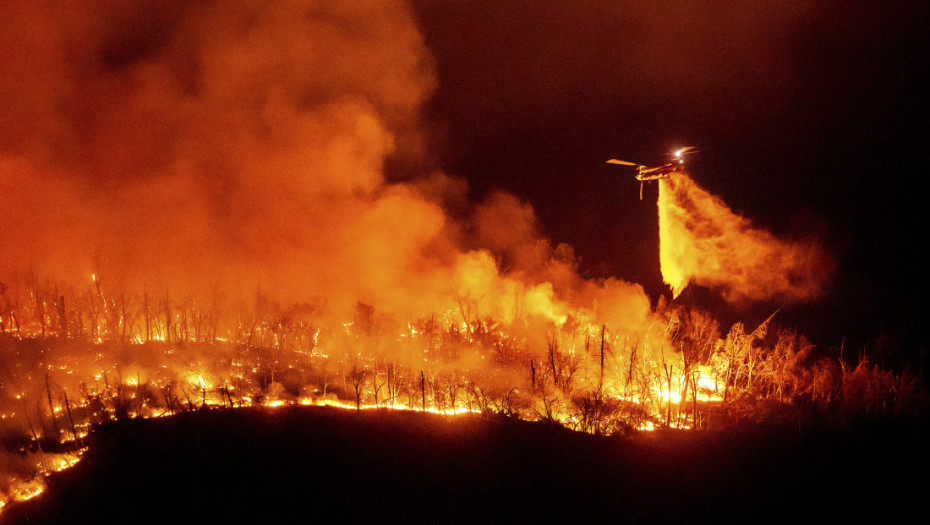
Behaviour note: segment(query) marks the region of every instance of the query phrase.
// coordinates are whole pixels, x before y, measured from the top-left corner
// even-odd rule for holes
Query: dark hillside
[[[152,420],[130,420],[104,425],[93,432],[90,451],[79,465],[51,480],[47,492],[35,500],[9,508],[0,517],[4,523],[106,523],[189,522],[222,523],[318,522],[327,518],[349,523],[524,521],[542,519],[575,522],[598,518],[636,522],[760,520],[861,517],[865,515],[899,516],[922,507],[920,496],[926,492],[927,457],[921,437],[927,434],[913,425],[868,425],[841,433],[807,431],[799,442],[797,428],[755,428],[732,434],[654,433],[630,440],[599,438],[543,424],[469,417],[452,418],[409,412],[355,412],[328,408],[298,407],[271,409],[211,410]]]

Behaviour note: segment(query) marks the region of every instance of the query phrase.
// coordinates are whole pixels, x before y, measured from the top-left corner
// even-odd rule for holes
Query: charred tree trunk
[[[629,387],[632,382],[633,384],[633,377],[635,362],[637,357],[636,354],[637,347],[636,347],[635,342],[631,349],[630,358],[630,362],[627,375],[625,387],[625,394],[628,395],[629,393]]]
[[[25,398],[21,397],[20,399],[22,403],[23,413],[27,422],[27,424],[32,434],[37,447],[38,447],[39,452],[44,452],[42,447],[41,442],[33,425],[31,420],[28,415],[28,411],[27,407],[25,403]]]
[[[59,338],[64,339],[68,338],[68,325],[67,314],[65,306],[65,300],[64,295],[61,295],[57,304],[59,323]]]
[[[60,431],[58,427],[57,422],[55,415],[55,411],[53,403],[50,389],[50,385],[49,374],[46,374],[46,381],[45,381],[47,393],[47,398],[49,406],[51,419],[56,438],[60,435]]]
[[[190,397],[184,388],[183,385],[178,385],[181,390],[188,404],[189,410],[189,411],[193,412],[194,408],[195,408],[192,401]]]
[[[143,295],[143,309],[145,320],[145,342],[150,342],[152,334],[151,325],[151,317],[148,294],[146,290]]]
[[[169,293],[166,288],[165,295],[164,311],[166,320],[165,323],[165,343],[171,343],[172,319],[169,298]]]
[[[529,361],[530,368],[531,382],[531,390],[536,393],[536,375],[535,362],[532,358]]]
[[[36,412],[43,434],[43,438],[49,440],[51,434],[50,430],[47,428],[47,424],[44,415],[44,411],[41,405],[41,401],[37,400],[35,406]]]
[[[70,426],[73,438],[76,442],[80,442],[81,447],[84,447],[83,439],[78,437],[76,433],[76,429],[69,401],[65,390],[64,395],[65,404],[69,418]]]
[[[394,363],[392,362],[389,367],[387,371],[388,394],[392,408],[393,407],[396,393],[396,387],[394,373]]]
[[[421,389],[422,407],[423,411],[427,411],[426,410],[425,381],[425,376],[423,371],[421,369],[421,380],[420,385]]]

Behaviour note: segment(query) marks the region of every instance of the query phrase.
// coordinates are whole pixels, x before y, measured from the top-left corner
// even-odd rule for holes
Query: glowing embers
[[[438,408],[434,406],[429,406],[424,409],[410,404],[361,404],[357,406],[353,403],[337,399],[325,399],[303,398],[298,403],[303,406],[321,406],[339,408],[349,410],[387,410],[425,412],[442,415],[453,416],[468,414],[481,414],[481,411],[474,407],[462,406],[447,408]]]
[[[19,479],[10,480],[10,487],[8,491],[8,495],[9,501],[19,502],[28,500],[38,496],[45,490],[45,483],[39,478],[35,478],[30,480],[17,480]],[[1,510],[4,505],[0,505]]]
[[[22,463],[33,462],[31,468],[25,470],[33,470],[32,475],[6,473],[6,479],[0,479],[0,512],[9,502],[21,502],[35,498],[44,492],[46,485],[45,478],[56,472],[59,472],[72,467],[80,461],[84,452],[84,448],[75,452],[55,454],[38,452],[21,457],[18,461]]]

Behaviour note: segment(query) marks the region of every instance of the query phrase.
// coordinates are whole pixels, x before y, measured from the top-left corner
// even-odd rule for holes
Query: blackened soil
[[[629,439],[593,437],[545,424],[400,412],[361,412],[312,407],[270,409],[210,410],[155,420],[130,420],[108,424],[93,431],[89,452],[79,465],[50,479],[49,488],[40,498],[7,508],[0,517],[4,523],[315,523],[324,520],[343,523],[447,522],[579,522],[604,519],[614,522],[766,522],[908,517],[914,510],[923,517],[928,484],[926,427],[912,423],[888,422],[830,431],[760,426],[722,434],[661,432]]]

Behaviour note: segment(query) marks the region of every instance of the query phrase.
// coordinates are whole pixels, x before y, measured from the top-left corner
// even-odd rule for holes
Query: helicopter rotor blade
[[[640,165],[635,163],[624,161],[616,159],[611,159],[605,162],[613,164],[632,166],[637,167]]]

